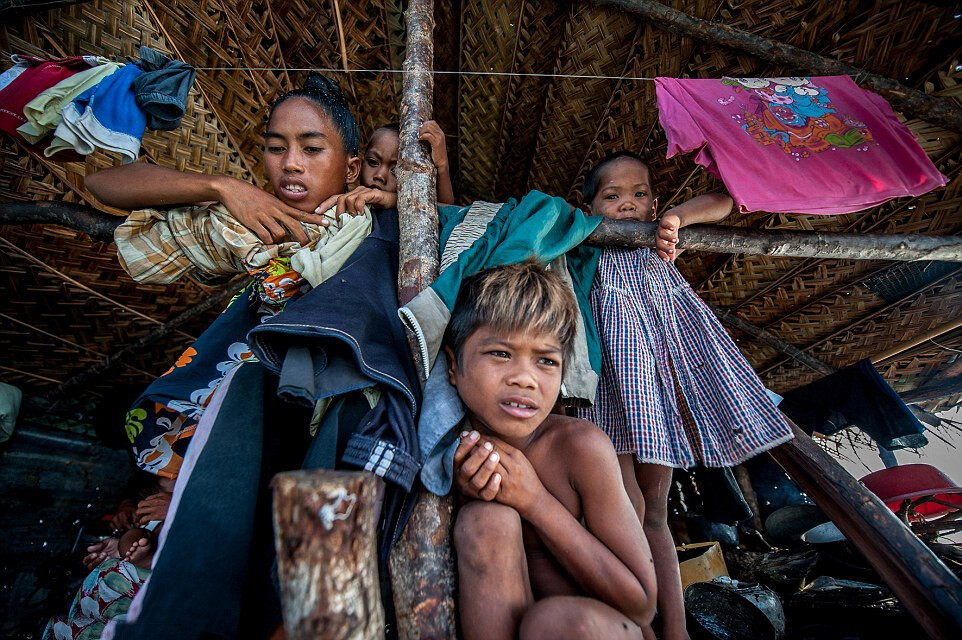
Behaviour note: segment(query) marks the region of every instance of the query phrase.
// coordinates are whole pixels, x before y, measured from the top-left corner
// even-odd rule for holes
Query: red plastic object
[[[954,509],[948,506],[934,502],[925,502],[915,507],[915,512],[927,519],[937,518],[958,509],[962,509],[962,489],[939,469],[927,464],[907,464],[876,471],[861,478],[861,482],[881,499],[893,512],[897,512],[903,501],[907,499],[916,499],[928,496],[956,505]]]

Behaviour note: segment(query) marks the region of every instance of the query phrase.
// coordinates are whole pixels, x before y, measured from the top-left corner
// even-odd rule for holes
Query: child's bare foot
[[[119,550],[123,555],[124,560],[142,568],[150,568],[150,564],[154,550],[153,538],[150,532],[144,529],[136,529],[128,532],[123,535],[120,541]]]
[[[107,558],[117,558],[121,557],[119,550],[119,540],[116,538],[107,538],[87,547],[88,554],[83,558],[83,562],[88,570],[92,570]]]

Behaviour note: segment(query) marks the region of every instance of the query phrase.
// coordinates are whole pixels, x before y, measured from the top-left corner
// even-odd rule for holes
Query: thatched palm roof
[[[516,197],[532,187],[575,198],[581,174],[608,151],[628,147],[650,157],[662,196],[674,203],[721,186],[686,157],[665,161],[666,138],[657,123],[653,85],[650,76],[779,76],[799,72],[744,54],[669,33],[633,16],[586,2],[567,3],[538,0],[466,0],[437,3],[436,70],[507,73],[528,75],[437,75],[434,113],[447,134],[456,188],[464,199]],[[223,173],[258,182],[260,137],[268,105],[279,93],[299,83],[310,68],[400,70],[404,38],[401,0],[345,1],[268,0],[222,1],[95,0],[5,19],[0,31],[0,50],[49,56],[93,54],[122,59],[144,43],[201,68],[182,127],[173,133],[148,132],[142,149],[148,161],[181,169]],[[683,273],[704,298],[836,368],[886,352],[959,317],[962,272],[953,264],[803,259],[689,253],[678,261]],[[168,286],[137,285],[119,268],[111,245],[91,242],[84,234],[52,226],[0,227],[0,378],[35,394],[45,393],[210,295],[210,290],[187,281]],[[962,8],[947,2],[760,1],[675,0],[672,7],[828,56],[935,94],[962,100]],[[777,229],[808,229],[886,233],[958,234],[962,229],[962,136],[922,120],[907,122],[951,184],[921,198],[897,200],[863,213],[829,217],[757,214],[730,219],[727,223]],[[83,188],[84,175],[117,161],[99,152],[82,163],[54,164],[4,139],[0,145],[0,200],[62,200],[99,206]],[[212,320],[213,310],[154,345],[124,357],[120,363],[73,393],[85,398],[113,395],[119,383],[143,385],[160,372]],[[962,331],[956,328],[880,362],[881,373],[901,392],[958,372]],[[359,71],[335,76],[356,106],[363,140],[378,126],[396,119],[401,75]],[[743,351],[771,388],[785,391],[822,375],[754,339],[733,330]]]

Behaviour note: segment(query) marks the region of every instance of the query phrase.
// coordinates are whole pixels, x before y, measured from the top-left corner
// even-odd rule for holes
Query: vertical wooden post
[[[399,300],[404,305],[438,276],[439,240],[436,204],[436,171],[423,144],[418,139],[421,124],[432,117],[434,0],[409,0],[406,16],[407,39],[400,113],[400,145],[397,169],[400,236]],[[404,531],[391,556],[390,565],[399,637],[403,640],[418,638],[454,638],[456,633],[454,594],[454,563],[451,541],[452,502],[449,497],[441,498],[425,492],[419,499]],[[420,358],[419,349],[413,348],[414,358]]]
[[[380,598],[377,559],[376,513],[384,484],[371,473],[311,470],[280,473],[273,479],[274,497],[274,527],[284,624],[287,637],[291,640],[310,640],[317,638],[336,640],[377,640],[384,637],[384,613]]]

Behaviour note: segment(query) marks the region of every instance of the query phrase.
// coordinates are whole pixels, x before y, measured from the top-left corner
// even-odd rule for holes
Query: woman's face
[[[327,197],[344,192],[346,184],[357,179],[360,163],[358,158],[349,156],[346,152],[340,135],[323,109],[307,98],[295,97],[285,101],[275,108],[264,137],[264,165],[266,174],[276,196],[286,204],[300,210],[313,212]]]

